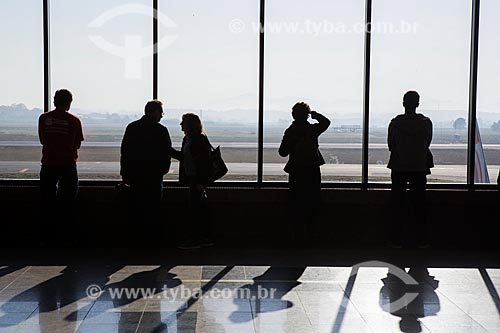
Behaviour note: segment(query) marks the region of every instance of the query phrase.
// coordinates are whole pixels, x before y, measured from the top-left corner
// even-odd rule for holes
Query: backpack
[[[315,141],[311,137],[311,136],[307,134],[299,138],[294,147],[291,157],[293,164],[297,167],[305,167],[317,165],[321,164],[320,152]]]

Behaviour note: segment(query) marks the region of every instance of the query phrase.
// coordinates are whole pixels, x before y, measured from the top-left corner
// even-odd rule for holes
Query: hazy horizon
[[[226,140],[257,140],[259,93],[259,0],[216,0],[208,2],[200,0],[168,1],[159,0],[158,98],[165,102],[164,124],[179,133],[178,121],[184,111],[202,113],[202,119],[213,127],[208,135],[223,135]],[[264,143],[277,141],[291,120],[290,109],[297,101],[303,101],[332,120],[332,126],[324,136],[324,141],[354,143],[362,142],[361,129],[345,135],[334,129],[344,125],[361,125],[363,117],[365,0],[316,0],[312,3],[294,0],[266,1],[266,27],[264,57]],[[451,146],[467,142],[467,128],[459,132],[453,130],[453,121],[460,117],[468,119],[472,0],[373,0],[370,96],[369,143],[385,142],[388,123],[395,116],[402,113],[402,95],[409,90],[417,90],[421,96],[419,112],[431,117],[435,130],[434,143],[444,142]],[[152,49],[152,2],[148,0],[86,0],[50,0],[51,97],[56,89],[67,88],[75,95],[71,111],[91,118],[93,113],[110,114],[108,123],[124,128],[127,122],[141,115],[145,104],[153,96]],[[43,106],[43,57],[42,0],[5,0],[0,3],[3,18],[0,22],[0,38],[6,46],[0,55],[3,79],[0,84],[0,105],[23,103],[30,109]],[[491,124],[500,120],[500,96],[496,90],[500,83],[500,45],[497,41],[500,30],[496,16],[500,9],[500,1],[484,0],[481,3],[477,118],[481,133],[491,143],[500,142],[500,133],[490,130]],[[444,155],[437,156],[436,163],[467,165],[467,151],[456,146]],[[329,153],[331,164],[361,159],[361,150],[356,148],[347,157],[334,150]],[[85,118],[82,124],[88,129],[94,127],[95,134],[106,136],[106,131],[98,128],[108,116],[97,115],[95,119]],[[370,148],[369,157],[371,163],[383,162],[387,157]],[[494,154],[486,156],[489,164],[499,164]],[[235,160],[254,161],[256,151],[252,150],[248,158]],[[274,153],[263,158],[265,164],[276,158]],[[27,122],[34,127],[37,117],[35,113]],[[460,181],[466,179],[466,171],[460,171]],[[361,166],[356,166],[356,174],[361,175]]]

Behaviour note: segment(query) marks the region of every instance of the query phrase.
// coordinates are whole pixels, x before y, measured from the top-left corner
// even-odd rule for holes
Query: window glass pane
[[[80,150],[79,167],[80,179],[119,178],[119,147],[126,125],[143,114],[145,104],[152,96],[152,9],[150,0],[136,0],[131,3],[118,0],[51,0],[51,45],[52,91],[62,88],[72,91],[74,99],[71,111],[81,117],[85,136],[85,140]]]
[[[313,109],[329,118],[332,122],[328,130],[320,136],[320,150],[327,164],[321,167],[323,181],[340,181],[359,182],[361,178],[361,155],[363,92],[364,0],[326,1],[316,1],[312,5],[306,1],[275,0],[266,2],[265,81],[265,119],[264,172],[265,180],[286,180],[287,176],[283,169],[287,159],[278,156],[278,148],[284,132],[292,121],[291,110],[296,102],[305,101]]]
[[[255,181],[257,173],[257,131],[258,109],[258,66],[259,46],[258,29],[251,26],[259,20],[259,2],[254,0],[241,0],[237,1],[223,0],[206,1],[202,0],[186,0],[184,1],[159,1],[159,16],[165,23],[159,22],[159,97],[165,101],[167,124],[171,133],[174,147],[180,148],[183,135],[179,125],[182,114],[189,112],[198,114],[202,119],[208,137],[214,147],[220,144],[223,157],[230,171],[222,180]],[[173,168],[177,173],[177,163],[173,163]]]
[[[38,117],[43,107],[43,55],[42,2],[38,0],[1,0],[0,5],[0,39],[3,45],[0,55],[0,71],[1,75],[0,86],[0,178],[37,178],[40,164],[40,149],[37,134],[37,127]]]
[[[481,154],[480,146],[476,144],[476,156],[478,157],[476,163],[476,183],[488,183],[488,177],[491,183],[496,183],[499,172],[500,160],[500,96],[498,92],[498,87],[500,87],[500,63],[498,60],[500,56],[500,46],[498,42],[498,37],[500,34],[500,27],[498,23],[498,12],[500,9],[500,3],[495,0],[483,0],[481,3],[480,22],[479,65],[477,105],[477,118],[484,155]]]
[[[388,124],[393,117],[404,112],[402,100],[405,91],[416,90],[420,95],[420,106],[416,111],[432,118],[434,133],[431,149],[436,165],[428,179],[433,182],[466,182],[467,140],[467,128],[462,122],[467,119],[468,101],[471,0],[374,0],[373,18],[370,126],[369,177],[370,181],[390,181],[390,170],[386,168],[389,156],[386,142]]]

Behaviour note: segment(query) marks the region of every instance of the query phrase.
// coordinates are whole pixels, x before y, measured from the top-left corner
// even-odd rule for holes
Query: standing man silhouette
[[[289,202],[290,206],[289,210],[294,228],[295,241],[310,243],[315,229],[316,218],[320,205],[321,177],[320,166],[326,163],[319,150],[318,137],[327,130],[330,124],[330,120],[316,111],[312,111],[309,105],[303,102],[299,102],[294,105],[292,109],[292,116],[294,120],[290,126],[286,129],[279,148],[279,154],[283,157],[289,156],[289,159],[284,169],[289,175],[289,192],[290,198]],[[317,123],[312,124],[307,121],[309,117],[317,121]]]
[[[146,103],[144,114],[140,119],[129,124],[126,129],[121,144],[121,157],[120,161],[121,167],[120,173],[124,183],[130,185],[132,202],[131,203],[132,212],[131,216],[135,223],[140,222],[150,226],[157,221],[163,193],[163,176],[168,173],[171,163],[172,145],[168,129],[159,123],[163,115],[163,103],[158,100],[153,100]],[[142,229],[147,232],[153,231],[147,227]]]
[[[432,154],[429,149],[432,140],[433,126],[429,118],[416,112],[420,99],[419,94],[415,91],[408,91],[403,98],[404,113],[392,119],[389,125],[387,142],[391,153],[388,168],[392,170],[391,175],[392,185],[391,189],[392,215],[390,230],[390,246],[398,248],[402,247],[404,224],[405,219],[406,190],[409,185],[409,198],[415,211],[415,225],[414,229],[418,246],[423,248],[429,246],[428,242],[426,212],[426,188],[427,176],[434,165]]]
[[[71,92],[65,89],[55,91],[54,102],[55,109],[40,115],[38,125],[38,133],[40,142],[43,146],[42,151],[40,178],[40,189],[42,206],[41,211],[42,215],[47,215],[44,221],[56,221],[60,219],[68,219],[72,217],[74,201],[78,192],[78,180],[77,167],[78,151],[84,138],[81,121],[77,116],[69,112],[73,99]],[[47,233],[42,232],[43,238],[51,236],[53,230],[46,228]]]

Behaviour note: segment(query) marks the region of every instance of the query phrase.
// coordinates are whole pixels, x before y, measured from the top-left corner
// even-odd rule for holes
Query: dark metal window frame
[[[478,63],[480,6],[480,0],[472,0],[470,58],[468,123],[467,183],[461,184],[440,183],[428,184],[428,188],[445,189],[492,189],[496,186],[492,184],[474,184],[476,119]],[[371,50],[371,32],[369,28],[371,26],[373,2],[378,0],[365,0],[365,25],[364,48],[363,108],[362,172],[361,182],[345,183],[325,182],[321,185],[325,188],[342,188],[365,189],[388,188],[391,184],[385,183],[370,183],[368,175],[370,96]],[[257,180],[245,182],[224,182],[213,184],[217,187],[286,187],[286,182],[263,182],[263,170],[264,94],[265,28],[265,0],[258,0],[260,8],[259,60],[258,135],[257,168]],[[44,56],[44,112],[50,110],[51,103],[50,30],[50,0],[41,0],[43,4],[43,34]],[[153,88],[152,95],[154,99],[158,98],[158,73],[159,69],[158,48],[158,0],[151,0],[153,12],[152,21],[153,51],[153,64],[152,68],[153,76]],[[3,180],[1,184],[22,185],[36,184],[37,180],[29,181],[13,180]],[[110,180],[108,181],[81,181],[82,185],[112,185],[118,182]]]

